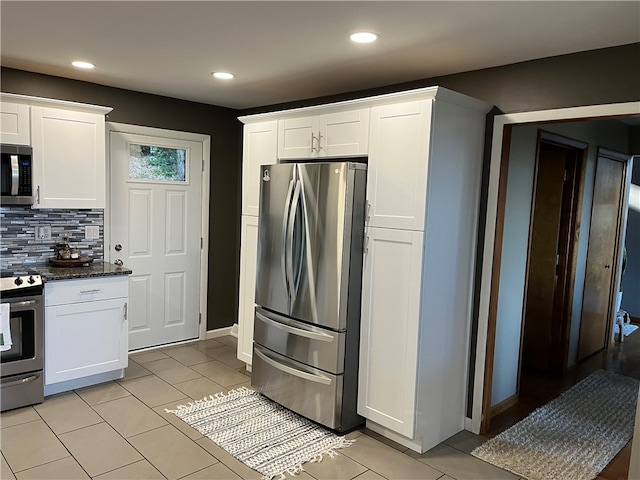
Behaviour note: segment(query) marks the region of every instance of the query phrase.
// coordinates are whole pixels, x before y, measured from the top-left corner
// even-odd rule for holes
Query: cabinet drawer
[[[49,306],[109,299],[114,298],[128,297],[128,277],[124,276],[117,276],[117,277],[81,279],[48,282],[45,286],[45,306]]]

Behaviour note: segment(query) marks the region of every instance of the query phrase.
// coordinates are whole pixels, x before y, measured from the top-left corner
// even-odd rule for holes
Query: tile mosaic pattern
[[[61,209],[32,209],[27,206],[0,206],[0,267],[5,268],[26,263],[46,262],[53,254],[55,244],[62,242],[65,235],[69,237],[69,241],[72,246],[79,249],[81,256],[88,256],[97,260],[104,258],[104,210],[100,209],[67,210]],[[36,240],[35,235],[35,227],[51,225],[51,240]],[[98,226],[100,231],[99,239],[94,240],[85,240],[84,229],[87,225]]]
[[[148,479],[259,480],[262,475],[250,469],[174,415],[164,410],[208,395],[250,385],[250,374],[235,362],[236,338],[228,336],[131,354],[124,379],[45,398],[43,404],[2,413],[0,417],[1,428],[0,465],[2,479]],[[467,452],[487,439],[463,431],[421,456],[364,428],[347,434],[347,438],[356,440],[352,446],[339,450],[336,458],[304,464],[305,471],[294,477],[287,476],[287,480],[476,480],[480,479],[519,480],[516,476],[473,457]]]

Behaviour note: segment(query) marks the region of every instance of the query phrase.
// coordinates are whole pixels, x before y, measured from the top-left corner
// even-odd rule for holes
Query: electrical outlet
[[[36,226],[35,231],[35,236],[37,240],[49,240],[52,238],[51,233],[51,226],[47,225],[43,226]]]
[[[99,226],[86,226],[85,229],[85,239],[90,240],[100,239],[99,238]]]

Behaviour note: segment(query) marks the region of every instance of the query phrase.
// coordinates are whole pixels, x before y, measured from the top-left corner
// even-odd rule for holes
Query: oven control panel
[[[13,291],[19,289],[34,287],[41,287],[43,284],[42,279],[40,275],[26,273],[28,274],[9,276],[0,278],[0,292],[4,292]]]

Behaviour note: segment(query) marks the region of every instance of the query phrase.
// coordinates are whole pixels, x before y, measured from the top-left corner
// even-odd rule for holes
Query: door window
[[[186,183],[187,179],[186,175],[187,169],[187,149],[164,147],[131,143],[129,146],[129,180],[157,182],[177,182]]]

